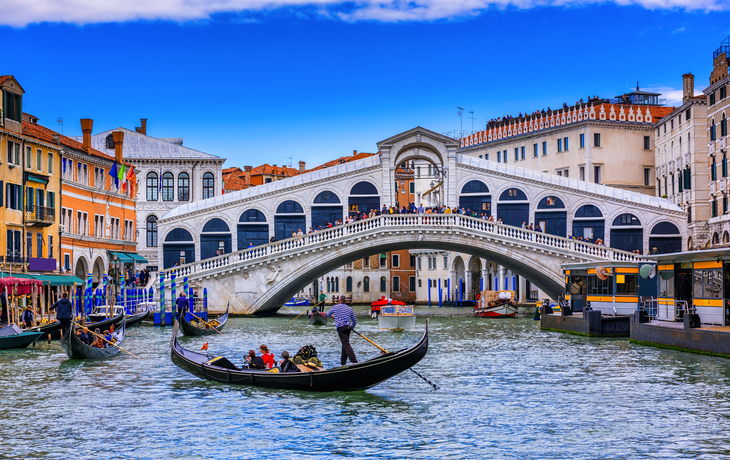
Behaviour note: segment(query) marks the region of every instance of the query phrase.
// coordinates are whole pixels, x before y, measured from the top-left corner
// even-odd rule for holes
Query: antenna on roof
[[[292,157],[287,157],[287,158],[289,161],[289,167],[292,167]]]
[[[465,109],[462,108],[457,106],[458,111],[457,114],[459,116],[460,120],[460,133],[459,137],[463,137],[463,124],[462,113]]]
[[[62,117],[58,117],[56,121],[57,121],[57,125],[58,123],[61,127],[62,135],[63,133],[63,119]]]
[[[473,111],[469,111],[470,117],[469,117],[472,121],[472,134],[474,131],[474,120],[477,119],[473,116],[474,114],[474,112]]]
[[[637,81],[637,84],[636,91],[639,91],[639,81]]]

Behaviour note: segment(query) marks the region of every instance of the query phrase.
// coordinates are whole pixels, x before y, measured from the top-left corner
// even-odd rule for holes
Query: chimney
[[[688,73],[683,75],[683,102],[687,102],[690,98],[694,97],[694,74]]]
[[[147,119],[143,118],[140,119],[141,123],[141,127],[136,127],[135,130],[138,133],[140,133],[144,135],[147,135],[146,124],[147,126]]]
[[[55,132],[54,132],[52,136],[53,143],[56,144],[60,144],[60,134]]]
[[[123,162],[123,147],[124,131],[114,131],[113,136],[115,151],[115,158],[118,164]]]
[[[300,173],[304,173],[306,169],[306,163],[303,161],[299,161],[299,171]]]
[[[249,172],[253,171],[252,170],[252,166],[244,166],[244,171]]]
[[[357,150],[353,150],[353,156],[356,156],[358,154]]]
[[[93,119],[80,119],[83,136],[83,148],[87,153],[90,152],[91,146],[91,135],[93,124]]]

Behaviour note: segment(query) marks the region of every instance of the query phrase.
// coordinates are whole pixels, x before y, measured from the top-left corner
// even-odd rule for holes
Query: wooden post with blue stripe
[[[203,295],[203,307],[205,318],[204,318],[207,322],[208,316],[208,303],[207,288],[204,288]]]
[[[177,298],[176,293],[176,275],[174,272],[171,276],[171,297],[172,301],[171,306],[172,317],[175,318],[176,316],[176,302]]]
[[[164,285],[165,287],[164,271],[160,271],[159,280],[159,286],[160,316],[160,324],[163,328],[165,325],[165,300]]]
[[[92,302],[92,296],[93,292],[92,290],[93,274],[89,272],[87,279],[87,302],[83,317],[81,318],[86,318],[87,315],[90,314],[93,307]]]

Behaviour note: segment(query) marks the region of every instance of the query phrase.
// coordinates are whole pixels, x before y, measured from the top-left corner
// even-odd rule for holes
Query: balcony
[[[690,164],[690,154],[688,153],[686,154],[684,154],[684,166],[689,166]]]
[[[31,226],[38,226],[43,227],[52,225],[55,221],[55,209],[53,208],[34,205],[28,205],[26,208],[26,223]]]
[[[723,137],[719,139],[719,149],[723,151],[723,153],[726,149],[726,137]]]
[[[27,263],[27,259],[19,255],[8,255],[4,256],[0,256],[0,263],[7,264],[23,264]]]
[[[674,161],[670,160],[669,162],[668,160],[668,170],[670,173],[674,172]]]
[[[682,167],[683,166],[682,161],[682,157],[680,156],[675,159],[675,166],[677,170],[680,170]]]
[[[684,193],[684,201],[687,202],[691,199],[691,191],[689,190],[685,190]]]
[[[710,155],[714,155],[715,151],[715,143],[714,141],[710,141],[708,145],[708,154]]]
[[[666,176],[667,172],[667,165],[662,165],[661,168],[661,174],[662,176]]]
[[[716,193],[716,185],[717,185],[715,181],[711,181],[709,184],[709,193],[713,195]]]

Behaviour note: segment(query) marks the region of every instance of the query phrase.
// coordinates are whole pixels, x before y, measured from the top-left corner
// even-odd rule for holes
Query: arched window
[[[178,175],[178,201],[189,201],[189,188],[190,184],[189,173],[183,172]]]
[[[174,201],[174,175],[170,172],[165,172],[162,176],[162,201]]]
[[[631,214],[626,213],[620,215],[616,217],[613,223],[613,226],[636,226],[641,225],[639,219],[635,216]]]
[[[721,134],[720,134],[722,137],[727,136],[728,133],[726,116],[723,112],[720,127]]]
[[[329,277],[326,278],[327,288],[327,292],[331,292],[331,281]]]
[[[203,175],[203,199],[212,198],[215,194],[215,182],[213,173],[208,172]]]
[[[712,244],[714,245],[718,245],[719,243],[719,237],[718,233],[714,233],[712,239]]]
[[[158,243],[157,242],[158,240],[157,217],[153,215],[149,215],[146,220],[146,229],[147,247],[157,247]]]
[[[158,180],[159,180],[157,172],[149,172],[146,177],[146,187],[147,201],[158,201],[158,185],[159,187]]]
[[[339,292],[339,277],[335,277],[334,280],[334,292]]]
[[[487,185],[482,182],[478,180],[472,180],[463,186],[461,192],[462,194],[475,193],[486,194],[490,193]]]
[[[292,200],[288,200],[278,205],[276,212],[278,214],[294,214],[303,213],[304,211],[302,207],[298,202]]]
[[[363,278],[363,292],[369,292],[370,279],[367,276]]]
[[[380,292],[386,292],[386,282],[387,284],[386,277],[385,277],[384,276],[380,278]]]
[[[352,292],[353,288],[352,283],[352,277],[350,276],[349,275],[346,279],[346,292]]]
[[[113,136],[112,134],[109,134],[105,139],[107,149],[115,149],[114,141]]]

